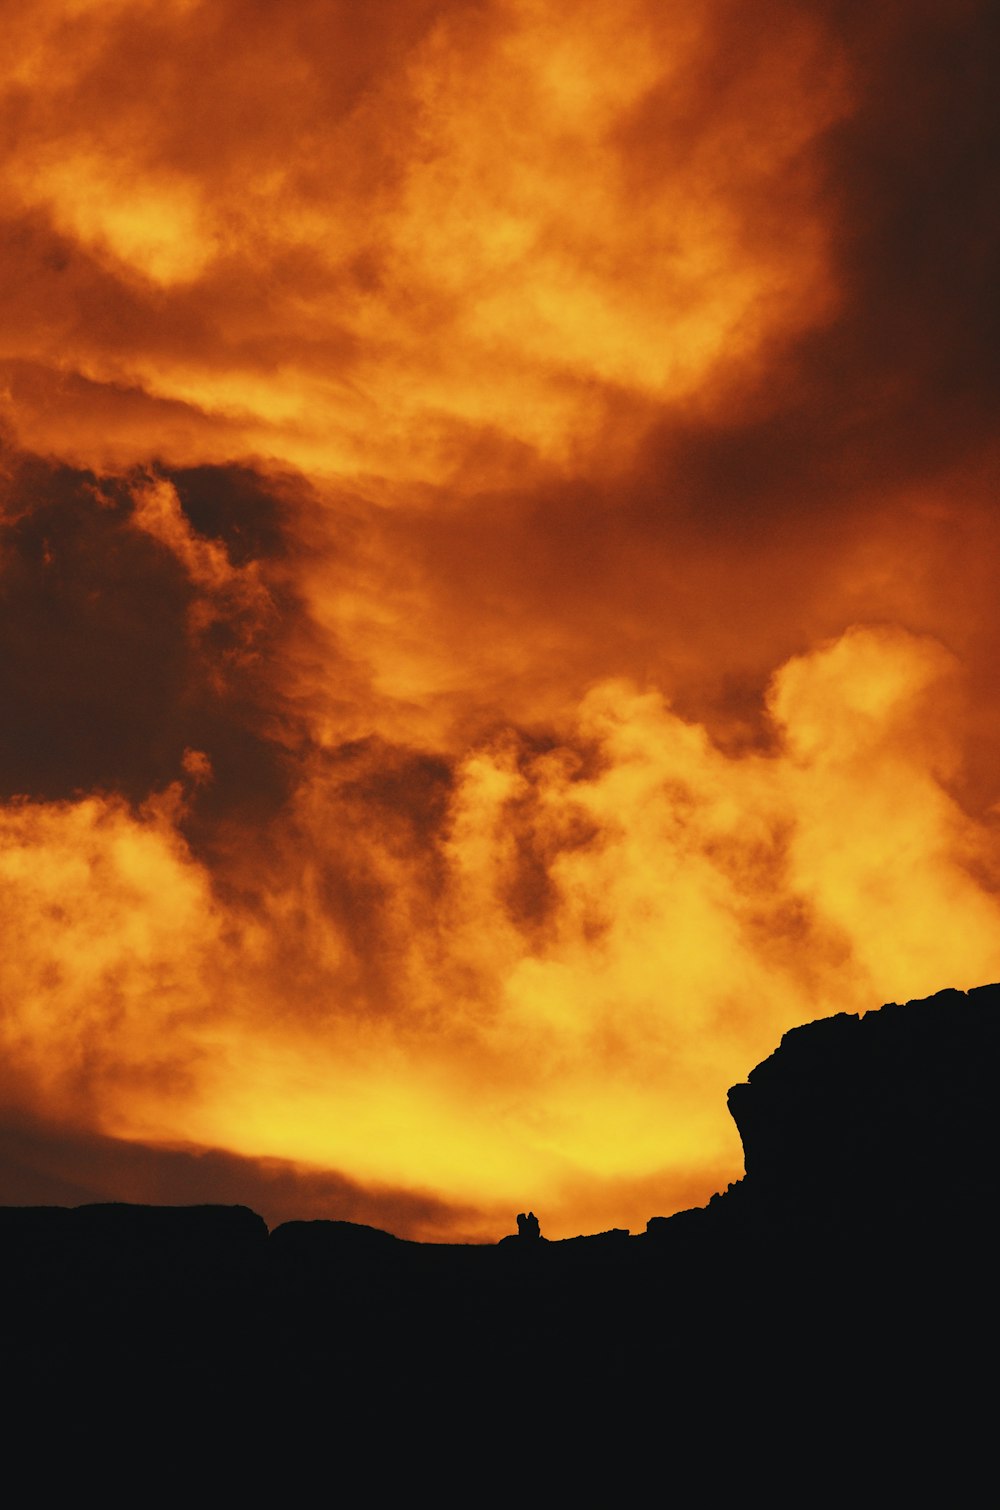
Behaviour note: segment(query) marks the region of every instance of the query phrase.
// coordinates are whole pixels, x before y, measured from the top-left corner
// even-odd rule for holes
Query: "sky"
[[[997,510],[997,9],[983,0],[591,0],[41,0],[0,3],[0,1074],[0,1202],[243,1201],[268,1219],[349,1218],[423,1240],[495,1241],[531,1206],[549,1237],[627,1226],[704,1201],[743,1171],[725,1094],[798,1023],[1000,979],[1000,517]]]

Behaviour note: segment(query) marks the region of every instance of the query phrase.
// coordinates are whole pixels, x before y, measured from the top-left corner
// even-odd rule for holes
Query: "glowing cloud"
[[[90,1190],[138,1190],[120,1140],[177,1172],[211,1157],[232,1198],[285,1160],[314,1214],[379,1213],[399,1231],[493,1237],[530,1203],[550,1235],[628,1223],[704,1198],[741,1169],[724,1093],[793,1023],[1000,974],[995,449],[993,106],[988,7],[844,9],[843,5],[476,0],[44,2],[6,9],[0,80],[0,383],[4,405],[0,531],[0,991],[6,1113],[41,1130],[52,1179]]]

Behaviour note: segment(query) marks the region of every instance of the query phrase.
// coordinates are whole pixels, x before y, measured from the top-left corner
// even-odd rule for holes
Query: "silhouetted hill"
[[[787,1031],[775,1052],[729,1092],[728,1104],[743,1141],[746,1175],[706,1207],[649,1222],[650,1235],[665,1243],[705,1247],[734,1242],[808,1245],[830,1262],[852,1245],[911,1246],[914,1262],[951,1262],[957,1249],[974,1263],[978,1244],[992,1231],[1000,1162],[1000,1124],[997,1119],[996,1080],[1000,1043],[1000,984],[962,992],[950,990],[902,1005],[888,1004],[863,1016],[842,1014]]]
[[[498,1415],[568,1431],[568,1422],[615,1422],[618,1435],[667,1412],[681,1433],[702,1430],[701,1403],[731,1430],[747,1431],[763,1409],[808,1431],[807,1400],[827,1406],[846,1389],[856,1411],[906,1407],[916,1421],[933,1409],[977,1408],[968,1393],[975,1366],[992,1364],[996,1345],[993,1221],[999,1152],[995,1089],[1000,1031],[1000,986],[993,985],[797,1027],[728,1097],[745,1146],[746,1175],[703,1208],[651,1220],[643,1235],[617,1231],[547,1243],[522,1212],[520,1233],[483,1246],[419,1244],[370,1227],[337,1221],[287,1222],[272,1232],[246,1207],[0,1208],[0,1257],[7,1310],[5,1369],[25,1398],[112,1399],[120,1409],[142,1397],[156,1411],[181,1398],[191,1410],[253,1413],[294,1433],[303,1420],[334,1419],[360,1439],[393,1422],[463,1421],[466,1432],[488,1432]]]
[[[968,992],[946,991],[925,1000],[883,1007],[860,1018],[843,1014],[787,1033],[775,1053],[729,1092],[729,1107],[743,1139],[748,1186],[759,1203],[771,1202],[825,1228],[847,1219],[885,1227],[900,1219],[933,1212],[950,1218],[980,1210],[985,1193],[996,1185],[1000,1132],[996,1111],[996,1081],[1000,1031],[1000,986],[987,986]]]

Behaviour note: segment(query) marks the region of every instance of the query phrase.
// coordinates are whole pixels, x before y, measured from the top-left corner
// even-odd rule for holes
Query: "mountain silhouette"
[[[641,1235],[617,1231],[546,1242],[534,1213],[520,1213],[517,1230],[494,1245],[422,1244],[344,1221],[286,1222],[272,1231],[247,1207],[0,1207],[0,1274],[7,1303],[3,1365],[20,1398],[76,1416],[99,1400],[112,1417],[146,1401],[147,1419],[159,1419],[180,1401],[200,1419],[264,1421],[283,1440],[322,1420],[363,1441],[405,1429],[425,1446],[436,1428],[489,1442],[507,1420],[538,1446],[567,1430],[620,1444],[641,1429],[644,1452],[665,1423],[691,1443],[711,1425],[746,1442],[770,1420],[829,1451],[828,1417],[851,1406],[854,1436],[869,1419],[942,1423],[975,1422],[991,1394],[997,1339],[994,1219],[999,1149],[995,1090],[1000,1043],[1000,984],[796,1027],[728,1098],[745,1149],[745,1176],[702,1208],[651,1219]]]

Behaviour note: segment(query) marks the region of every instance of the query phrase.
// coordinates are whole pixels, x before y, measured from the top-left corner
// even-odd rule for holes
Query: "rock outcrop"
[[[991,1222],[1000,1164],[1000,1125],[996,1109],[996,1070],[1000,1049],[1000,984],[963,992],[952,990],[901,1005],[893,1003],[862,1016],[842,1014],[786,1032],[775,1052],[729,1092],[728,1103],[744,1144],[746,1176],[719,1204],[740,1210],[740,1219],[794,1226],[821,1239],[892,1237],[908,1242],[920,1229],[962,1231]]]

